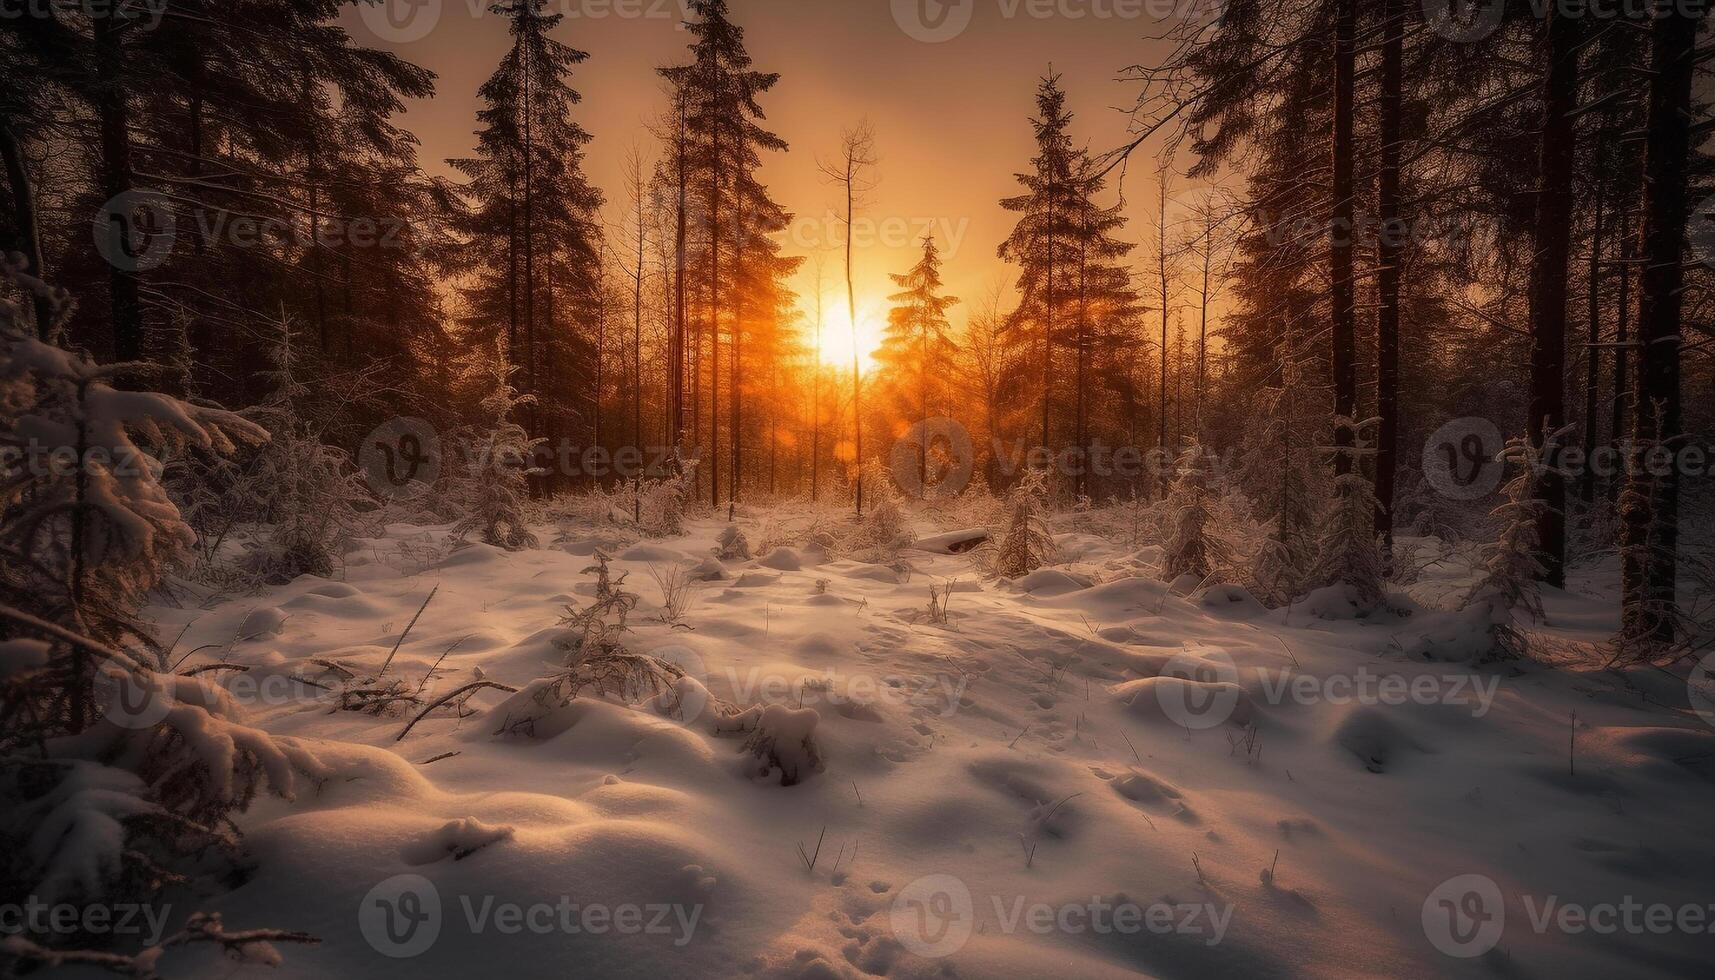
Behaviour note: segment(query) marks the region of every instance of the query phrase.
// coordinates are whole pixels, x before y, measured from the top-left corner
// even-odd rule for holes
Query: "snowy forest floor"
[[[1235,589],[1176,595],[1153,577],[1156,549],[1128,547],[1124,531],[1082,514],[1057,522],[1061,563],[1015,582],[984,580],[929,514],[911,513],[919,540],[890,567],[789,548],[719,564],[678,629],[664,624],[650,568],[709,565],[724,520],[692,520],[685,536],[637,542],[601,527],[537,526],[541,549],[512,552],[447,542],[447,529],[395,525],[351,551],[337,580],[306,577],[259,594],[201,604],[192,590],[147,612],[190,661],[248,666],[213,671],[269,733],[304,739],[329,770],[316,790],[259,802],[239,820],[256,865],[238,888],[174,906],[223,912],[229,926],[304,929],[322,944],[287,948],[279,977],[688,976],[1617,977],[1706,975],[1715,953],[1707,928],[1715,881],[1715,733],[1689,708],[1684,674],[1469,665],[1469,617],[1436,608],[1463,583],[1456,568],[1428,576],[1366,620],[1313,609],[1267,610]],[[684,666],[719,700],[813,709],[822,768],[785,787],[706,711],[688,723],[612,699],[579,698],[517,725],[521,694],[476,690],[462,718],[442,708],[399,736],[417,710],[333,711],[326,693],[289,679],[330,676],[316,658],[375,673],[434,588],[387,674],[438,696],[480,678],[520,689],[565,661],[564,609],[589,603],[598,546],[640,597],[625,644]],[[1549,592],[1543,638],[1596,642],[1616,628],[1614,562],[1584,566],[1568,592]],[[755,543],[808,513],[739,511],[738,523]],[[929,587],[956,580],[945,626],[928,621]],[[230,976],[216,953],[174,953],[197,976]]]

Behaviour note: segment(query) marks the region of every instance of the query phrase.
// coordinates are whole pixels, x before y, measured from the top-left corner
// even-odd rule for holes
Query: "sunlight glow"
[[[875,354],[882,341],[886,316],[876,304],[860,301],[857,311],[857,330],[852,329],[846,306],[843,301],[829,303],[825,309],[825,318],[821,335],[820,358],[822,364],[850,369],[855,345],[860,360],[860,370],[867,374],[876,367]]]

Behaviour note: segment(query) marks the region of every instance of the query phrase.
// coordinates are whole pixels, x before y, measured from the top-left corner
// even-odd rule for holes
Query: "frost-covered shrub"
[[[1026,471],[1008,495],[1003,522],[992,529],[988,539],[972,552],[974,560],[989,575],[1007,578],[1017,578],[1053,561],[1056,551],[1047,521],[1048,475],[1046,470],[1031,469]]]
[[[755,773],[758,778],[768,778],[777,771],[780,786],[791,786],[824,768],[823,760],[814,732],[820,720],[819,714],[812,708],[795,708],[784,704],[754,705],[742,712],[723,717],[717,724],[717,733],[743,733],[748,736],[741,749],[760,761]]]
[[[498,342],[472,351],[459,360],[461,382],[483,393],[479,402],[479,419],[467,430],[465,443],[471,448],[466,463],[468,514],[451,528],[454,539],[463,540],[475,532],[485,544],[514,551],[538,546],[537,538],[527,529],[528,477],[545,472],[530,465],[532,454],[545,440],[531,437],[514,419],[519,408],[535,401],[532,395],[519,395],[509,380],[517,368],[509,364],[503,345]]]
[[[147,391],[119,391],[109,384],[118,366],[104,367],[56,345],[68,306],[65,296],[20,273],[22,262],[10,257],[0,266],[0,277],[27,293],[48,298],[57,315],[39,340],[16,305],[0,300],[0,442],[19,462],[0,483],[0,856],[0,902],[141,902],[199,872],[230,874],[238,844],[230,819],[265,788],[288,798],[321,768],[304,748],[246,726],[227,692],[205,681],[166,672],[151,632],[137,619],[137,610],[171,565],[186,558],[196,537],[161,485],[159,464],[143,449],[180,445],[229,454],[239,442],[263,442],[268,433],[238,415]],[[11,949],[26,959],[43,959],[41,947]],[[47,458],[64,448],[72,465],[49,465]],[[88,936],[55,936],[55,944],[76,945]]]
[[[748,539],[741,528],[735,523],[723,527],[716,540],[715,555],[723,561],[748,560],[752,558],[752,550]]]
[[[1385,563],[1375,529],[1375,514],[1379,505],[1371,483],[1361,474],[1361,460],[1373,451],[1362,443],[1361,432],[1377,420],[1354,423],[1340,418],[1335,424],[1353,430],[1353,446],[1345,448],[1329,448],[1328,453],[1346,455],[1351,471],[1334,478],[1334,502],[1325,514],[1319,528],[1316,561],[1311,574],[1311,583],[1319,588],[1338,586],[1344,589],[1346,597],[1360,614],[1367,614],[1380,606],[1384,598]]]
[[[265,443],[269,435],[252,422],[219,408],[192,405],[156,392],[115,389],[110,383],[115,371],[57,346],[57,325],[40,341],[17,306],[0,299],[0,447],[6,451],[7,468],[0,484],[0,601],[35,612],[44,619],[111,645],[145,638],[132,613],[172,565],[186,559],[196,539],[160,483],[161,465],[149,451],[192,446],[215,453],[232,453],[239,443]],[[0,278],[31,292],[50,292],[44,285],[22,274],[20,261],[9,258],[0,268]],[[62,323],[71,308],[63,293],[51,292]]]
[[[1276,514],[1258,548],[1252,564],[1252,578],[1262,599],[1274,605],[1289,604],[1303,595],[1317,557],[1317,546],[1312,534],[1317,514],[1307,493],[1302,471],[1297,467],[1288,467],[1282,472]]]
[[[1545,460],[1568,429],[1551,435],[1547,447],[1538,448],[1522,437],[1511,439],[1497,458],[1502,464],[1516,467],[1517,472],[1503,487],[1503,502],[1491,512],[1501,527],[1499,538],[1484,547],[1480,578],[1473,584],[1466,602],[1490,601],[1509,613],[1518,608],[1537,620],[1543,616],[1538,583],[1545,571],[1537,522],[1550,506],[1539,494],[1541,478],[1546,466]]]
[[[677,472],[660,480],[642,480],[636,491],[640,498],[638,505],[638,521],[641,532],[650,537],[668,537],[684,534],[687,503],[695,489],[695,460],[679,465],[675,456]]]
[[[1193,440],[1176,460],[1176,476],[1167,498],[1169,508],[1168,535],[1163,547],[1162,579],[1171,582],[1189,574],[1201,581],[1229,560],[1229,549],[1211,525],[1211,463],[1202,447]]]
[[[243,482],[226,505],[244,507],[254,500],[263,506],[258,518],[270,528],[260,540],[249,542],[240,564],[262,581],[273,584],[286,583],[304,574],[331,577],[352,540],[369,528],[364,513],[374,502],[347,452],[329,444],[329,429],[335,424],[337,399],[318,398],[302,377],[291,324],[284,316],[274,323],[270,347],[269,395],[246,415],[266,427],[271,437],[253,465],[237,477]]]

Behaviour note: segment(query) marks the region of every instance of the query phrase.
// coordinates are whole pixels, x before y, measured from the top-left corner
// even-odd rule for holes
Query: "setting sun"
[[[857,327],[853,328],[844,302],[830,305],[826,310],[819,351],[820,362],[828,365],[850,367],[855,349],[860,358],[861,371],[868,373],[876,366],[875,355],[883,340],[885,315],[876,303],[862,302],[857,309]]]

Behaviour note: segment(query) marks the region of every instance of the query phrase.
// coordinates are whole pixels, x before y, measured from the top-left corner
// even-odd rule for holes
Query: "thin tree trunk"
[[[1547,62],[1542,85],[1544,117],[1540,148],[1531,284],[1530,323],[1531,356],[1526,434],[1531,443],[1540,448],[1547,437],[1565,426],[1565,340],[1573,190],[1574,138],[1573,113],[1577,103],[1580,23],[1551,6],[1546,28]],[[1565,481],[1551,461],[1540,475],[1539,496],[1545,503],[1536,522],[1544,583],[1564,587],[1566,558]]]
[[[1681,435],[1680,363],[1684,236],[1687,213],[1686,167],[1690,143],[1689,123],[1697,30],[1703,11],[1677,7],[1659,14],[1653,24],[1646,144],[1642,240],[1644,262],[1639,295],[1638,343],[1639,355],[1634,433],[1635,443],[1674,446]],[[1647,472],[1640,457],[1634,461],[1621,509],[1622,636],[1630,641],[1666,647],[1675,640],[1676,625],[1670,613],[1675,601],[1678,527],[1678,475],[1673,466],[1661,467],[1658,475]]]
[[[1348,422],[1335,427],[1335,447],[1350,448],[1356,436],[1349,423],[1356,421],[1354,243],[1353,115],[1355,60],[1356,0],[1337,0],[1335,16],[1332,157],[1332,211],[1330,230],[1332,372],[1334,392],[1334,415]],[[1351,473],[1354,463],[1349,452],[1334,453],[1335,475]]]
[[[127,87],[122,75],[123,53],[120,36],[123,25],[118,17],[94,17],[92,23],[97,77],[96,110],[101,146],[101,191],[110,201],[133,190]],[[141,359],[143,351],[143,320],[138,273],[110,262],[109,283],[114,361],[129,362]]]
[[[1622,210],[1620,217],[1620,242],[1619,285],[1617,302],[1610,428],[1611,437],[1616,443],[1627,430],[1626,418],[1630,388],[1630,367],[1629,348],[1631,329],[1631,288],[1632,264],[1635,258],[1635,244],[1631,230],[1631,218],[1629,210]],[[1610,502],[1617,501],[1620,489],[1625,480],[1623,472],[1615,472],[1609,480],[1607,489]]]
[[[1377,276],[1379,307],[1377,320],[1378,344],[1377,399],[1378,426],[1375,483],[1376,506],[1374,528],[1382,543],[1383,553],[1391,564],[1399,423],[1399,351],[1401,263],[1404,226],[1400,219],[1401,98],[1403,65],[1404,8],[1402,0],[1383,0],[1384,29],[1378,126],[1381,153],[1378,174],[1378,219],[1380,227]]]
[[[845,182],[847,209],[845,227],[845,274],[848,298],[848,316],[852,338],[852,377],[853,381],[854,461],[856,465],[855,496],[856,513],[860,518],[863,514],[861,384],[858,343],[858,328],[855,310],[855,292],[852,267],[852,248],[853,240],[852,223],[855,197],[853,164],[848,157]]]
[[[1585,399],[1582,440],[1585,464],[1580,475],[1578,495],[1587,508],[1593,503],[1595,479],[1594,468],[1589,462],[1595,453],[1599,435],[1597,418],[1600,380],[1601,307],[1601,274],[1604,209],[1603,185],[1598,181],[1587,274],[1587,329]]]

